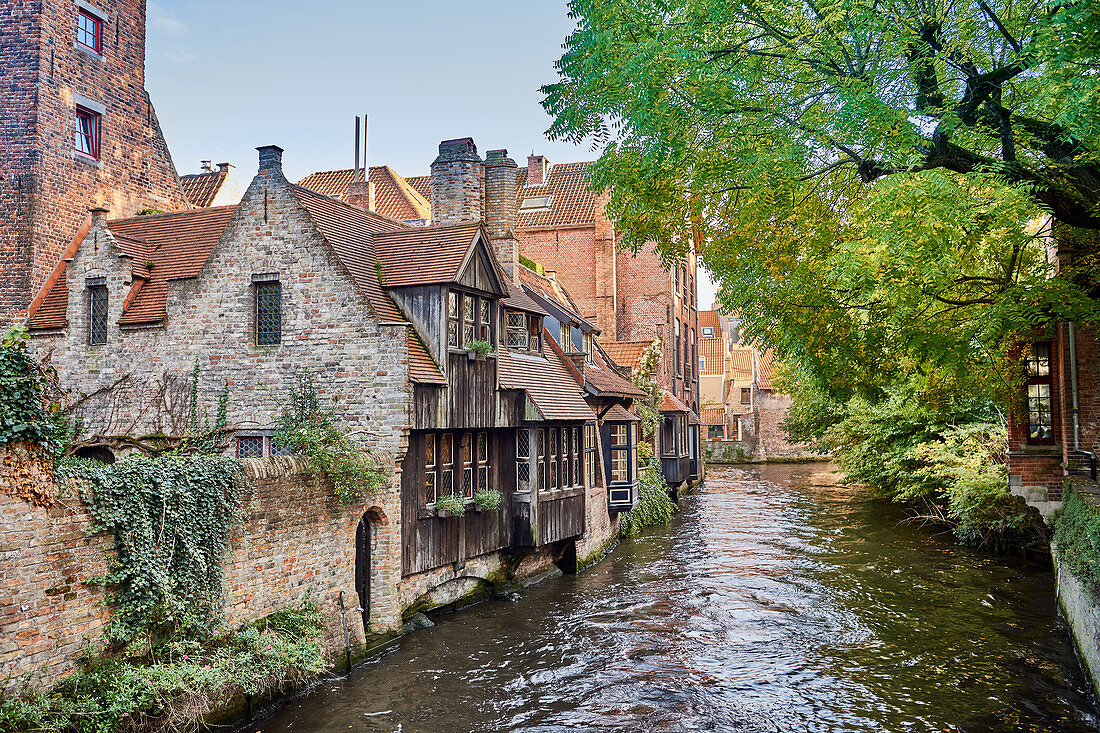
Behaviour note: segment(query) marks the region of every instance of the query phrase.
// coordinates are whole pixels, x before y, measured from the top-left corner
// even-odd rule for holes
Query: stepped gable
[[[234,205],[111,221],[107,222],[107,227],[121,250],[132,258],[133,283],[124,300],[123,313],[119,323],[123,325],[139,325],[157,323],[165,318],[168,281],[196,277],[237,209]],[[89,228],[83,228],[35,302],[42,305],[33,309],[26,326],[31,330],[61,328],[67,325],[68,288],[66,274],[66,261],[74,257]]]

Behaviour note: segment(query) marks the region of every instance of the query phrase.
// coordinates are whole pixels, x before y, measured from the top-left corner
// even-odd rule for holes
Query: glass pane
[[[451,469],[444,469],[441,473],[441,483],[439,495],[445,495],[453,493],[453,477]]]
[[[101,285],[89,287],[89,344],[106,344],[107,340],[108,302],[108,292],[106,286]]]
[[[76,123],[75,146],[78,151],[90,156],[95,156],[94,135],[94,119],[90,114],[78,112],[76,118]]]
[[[437,477],[436,472],[433,470],[426,473],[426,480],[425,484],[426,496],[429,502],[434,502],[438,497],[436,482]]]
[[[279,282],[265,282],[256,284],[256,339],[258,345],[272,345],[280,343],[281,337],[280,286]]]
[[[463,494],[467,497],[471,497],[473,493],[473,468],[463,468]]]
[[[453,463],[453,437],[451,433],[446,433],[441,436],[440,445],[440,460],[443,465],[449,465]]]
[[[488,455],[487,434],[483,432],[478,434],[477,439],[477,460],[482,463],[487,462],[488,460]]]
[[[448,292],[448,316],[452,318],[458,318],[458,294],[454,292]]]
[[[468,295],[464,297],[464,319],[468,322],[472,323],[476,319],[474,318],[475,308],[474,304],[477,297]]]
[[[622,450],[616,450],[612,452],[611,471],[611,482],[627,482],[628,451]]]
[[[626,432],[626,425],[622,423],[611,425],[611,446],[623,446],[627,445]]]
[[[250,436],[248,437],[242,437],[238,438],[238,458],[244,458],[261,457],[264,455],[263,448],[263,436]]]
[[[488,490],[488,479],[489,471],[487,466],[481,466],[478,470],[478,479],[477,486],[478,490]]]
[[[462,460],[465,465],[472,463],[472,433],[463,433],[461,440],[461,452]]]
[[[491,321],[490,312],[490,300],[483,298],[479,300],[480,308],[480,323],[487,326]]]
[[[428,434],[425,438],[425,465],[431,467],[435,465],[435,434]]]
[[[1037,343],[1033,345],[1033,352],[1028,364],[1028,371],[1030,376],[1050,376],[1050,345],[1047,343]]]
[[[517,473],[517,491],[525,492],[530,491],[530,467],[528,461],[517,461],[516,467]]]
[[[558,429],[550,429],[550,446],[549,453],[551,457],[556,457],[558,453]]]
[[[516,436],[516,455],[520,458],[526,458],[530,456],[530,435],[528,431],[523,429],[517,431]]]
[[[448,347],[458,347],[458,342],[459,327],[457,319],[451,319],[448,323]]]
[[[552,461],[550,468],[550,489],[556,489],[559,484],[559,465],[557,461]]]

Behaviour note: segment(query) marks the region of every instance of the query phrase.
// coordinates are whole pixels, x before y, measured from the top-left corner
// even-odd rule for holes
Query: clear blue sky
[[[533,150],[556,162],[594,159],[599,153],[544,138],[551,121],[540,105],[539,86],[556,80],[554,65],[574,24],[567,16],[565,0],[311,0],[230,0],[148,0],[147,86],[180,174],[198,172],[201,159],[233,163],[243,184],[256,172],[256,146],[276,144],[284,148],[284,170],[292,181],[315,171],[352,167],[354,116],[369,114],[369,163],[388,164],[403,175],[427,174],[440,140],[472,136],[481,151],[504,147],[522,167]],[[704,274],[700,283],[700,307],[708,308],[715,292]]]

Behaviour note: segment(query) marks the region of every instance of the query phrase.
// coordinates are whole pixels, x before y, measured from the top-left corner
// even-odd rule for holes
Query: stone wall
[[[147,208],[174,210],[188,207],[154,111],[144,89],[146,3],[142,0],[96,0],[90,3],[102,17],[102,54],[96,54],[75,45],[76,4],[70,0],[43,0],[39,2],[17,2],[0,16],[0,99],[4,99],[5,115],[0,124],[0,265],[4,275],[0,287],[0,323],[24,312],[85,220],[91,205],[106,206],[119,217]],[[79,104],[101,113],[99,160],[83,158],[74,152],[75,107]]]
[[[1060,560],[1052,545],[1053,562],[1056,575],[1058,601],[1085,670],[1096,693],[1100,695],[1100,605],[1074,575],[1067,564]]]
[[[756,458],[763,460],[782,458],[797,458],[808,457],[814,455],[804,445],[790,442],[782,425],[792,404],[791,396],[759,389],[756,394]]]

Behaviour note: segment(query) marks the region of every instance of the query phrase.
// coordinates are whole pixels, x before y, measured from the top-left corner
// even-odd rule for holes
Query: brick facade
[[[90,205],[106,206],[117,216],[128,216],[142,209],[177,210],[188,206],[151,104],[144,90],[145,0],[99,0],[88,5],[101,19],[102,54],[97,54],[77,46],[74,39],[78,4],[72,0],[41,0],[37,2],[16,2],[0,16],[0,94],[6,110],[0,123],[0,268],[6,275],[0,283],[0,321],[16,320],[26,309],[85,220]],[[83,158],[74,151],[75,110],[78,104],[101,114],[99,122],[99,160]]]

